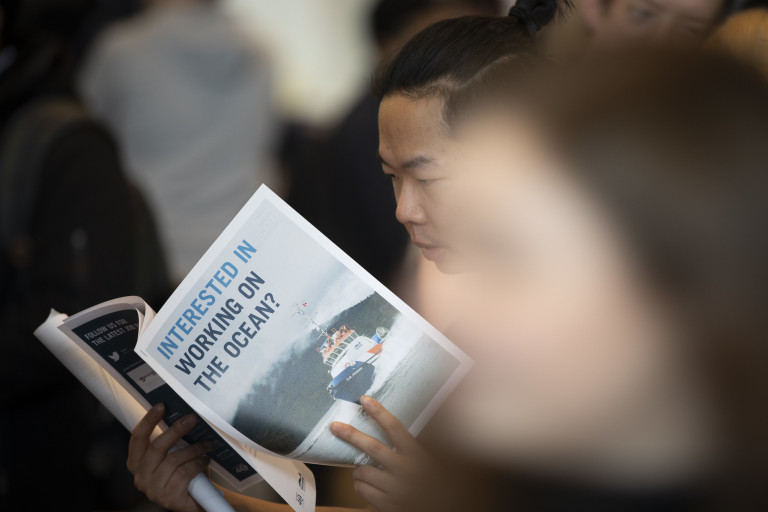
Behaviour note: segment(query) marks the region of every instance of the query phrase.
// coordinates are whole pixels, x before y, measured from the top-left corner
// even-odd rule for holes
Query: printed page
[[[53,354],[100,402],[126,429],[131,430],[146,413],[146,407],[142,406],[126,389],[121,386],[117,385],[113,377],[66,334],[61,329],[61,325],[67,319],[67,315],[52,311],[47,320],[35,330],[34,334]],[[160,429],[156,428],[154,435],[160,435]]]
[[[70,337],[71,333],[67,334],[60,328],[68,316],[52,310],[46,321],[35,330],[34,334],[54,355],[100,402],[126,429],[132,430],[146,412],[146,408],[141,404],[83,349]],[[222,497],[219,492],[204,475],[200,473],[189,483],[189,492],[202,508],[208,512],[232,512],[232,508]],[[161,433],[160,427],[156,427],[152,435],[153,438]]]
[[[332,421],[344,421],[384,441],[384,435],[358,404],[361,395],[372,395],[401,420],[415,436],[472,364],[468,357],[263,185],[206,253],[141,336],[135,350],[188,404],[228,436],[252,449],[309,462],[344,465],[369,462],[358,451],[334,437],[328,428]]]
[[[100,365],[120,387],[126,389],[145,411],[160,401],[166,405],[166,413],[163,419],[166,425],[170,425],[183,416],[194,411],[133,351],[146,313],[151,318],[154,313],[141,299],[134,297],[114,300],[89,309],[65,319],[60,329],[90,357]],[[261,480],[256,471],[236,452],[205,421],[200,421],[184,439],[187,444],[210,440],[215,444],[210,454],[212,467],[222,475],[234,489],[243,489]]]

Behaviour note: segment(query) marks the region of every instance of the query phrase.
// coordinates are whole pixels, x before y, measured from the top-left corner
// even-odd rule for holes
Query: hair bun
[[[561,3],[566,7],[570,6],[570,0],[518,0],[515,4],[509,11],[508,16],[516,18],[525,24],[532,38],[544,26],[551,22],[557,14]]]

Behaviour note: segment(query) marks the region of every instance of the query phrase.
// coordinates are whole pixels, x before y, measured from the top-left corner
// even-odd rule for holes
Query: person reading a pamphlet
[[[492,29],[494,24],[498,23],[507,30],[509,34],[516,38],[515,43],[495,50],[501,57],[506,52],[525,54],[531,54],[533,50],[530,40],[531,35],[529,25],[521,21],[520,7],[508,18],[495,18],[491,17],[481,18],[463,18],[464,22],[478,19],[487,24]],[[175,337],[179,336],[179,332],[184,330],[188,323],[186,319],[190,320],[194,318],[195,303],[191,303],[189,317],[184,314],[184,319],[180,318],[181,324],[176,324],[178,328],[172,327],[167,336],[168,347],[172,347]],[[555,3],[545,5],[547,11],[543,16],[543,21],[547,21],[554,17]],[[161,489],[157,497],[152,496],[159,490],[153,485],[148,491],[154,499],[165,502],[165,498]],[[156,484],[159,480],[150,475],[145,477],[137,477],[137,482],[152,482]],[[206,285],[206,289],[199,293],[212,293],[207,287],[214,286],[220,286],[211,281]],[[137,464],[137,471],[143,473],[144,465]],[[198,383],[204,388],[203,384],[208,385],[208,381],[202,380]],[[181,489],[181,497],[187,496],[185,489]],[[460,24],[457,28],[461,31],[463,26]],[[165,350],[161,345],[161,353]],[[469,40],[470,44],[474,41]],[[200,296],[201,300],[205,297]]]
[[[443,121],[433,143],[405,156],[381,151],[393,175],[399,202],[423,198],[406,209],[418,212],[447,191],[446,178],[419,174],[446,160],[449,142],[468,136],[462,159],[485,183],[472,188],[471,206],[460,219],[470,225],[429,231],[438,240],[422,241],[426,253],[450,271],[454,262],[482,264],[494,280],[455,329],[457,339],[466,339],[478,366],[439,418],[446,444],[472,458],[502,467],[506,482],[493,498],[510,508],[560,510],[587,509],[679,510],[764,508],[768,421],[762,406],[768,397],[765,298],[768,287],[764,191],[768,158],[768,88],[759,73],[720,57],[672,52],[628,51],[621,61],[608,57],[519,81],[521,63],[511,58],[474,82],[469,95],[429,86],[454,82],[410,74],[407,88],[390,87],[382,102],[399,100],[404,117],[415,110]],[[357,491],[378,510],[428,510],[424,497],[447,495],[456,481],[446,474],[441,488],[427,488],[429,472],[444,475],[410,434],[375,401],[363,398],[360,405],[380,424],[392,448],[343,422],[330,425],[333,433],[371,455],[377,466],[361,466],[355,473]],[[181,430],[151,442],[147,434],[158,420],[157,410],[145,417],[134,432],[129,462],[139,485],[154,500],[181,510],[198,510],[187,497],[185,483],[201,464],[202,447],[178,457],[164,455]],[[440,38],[465,23],[504,23],[467,19],[434,25],[408,44],[393,65],[408,63],[409,51],[424,51],[439,60]],[[231,496],[232,502],[266,511],[280,506]]]
[[[621,62],[609,56],[539,73],[513,83],[505,75],[487,76],[485,92],[457,110],[466,130],[479,117],[508,147],[507,159],[494,152],[494,165],[507,168],[490,187],[473,191],[480,205],[467,220],[478,228],[472,242],[493,281],[456,329],[453,336],[470,340],[476,367],[435,420],[441,449],[461,452],[465,459],[500,468],[491,487],[474,487],[461,466],[440,464],[444,453],[426,450],[376,400],[361,399],[362,407],[382,426],[390,446],[344,423],[332,423],[331,431],[371,455],[376,463],[355,470],[356,488],[377,510],[450,510],[445,497],[476,498],[474,508],[456,498],[456,510],[761,510],[768,502],[764,487],[768,454],[768,419],[762,406],[768,397],[765,298],[768,282],[764,189],[768,175],[768,87],[758,71],[715,55],[647,51],[629,51]],[[129,462],[139,484],[152,499],[182,511],[199,509],[187,497],[185,483],[200,466],[204,447],[186,452],[183,458],[164,455],[182,429],[150,442],[147,434],[158,420],[159,411],[152,411],[134,431]],[[251,510],[279,510],[281,506],[229,494],[230,502]],[[474,157],[477,165],[491,164],[483,150]]]

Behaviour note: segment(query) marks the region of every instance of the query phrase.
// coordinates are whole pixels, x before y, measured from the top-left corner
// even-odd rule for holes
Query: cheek
[[[461,185],[461,179],[444,179],[424,186],[422,194],[422,205],[431,225],[439,229],[442,236],[447,241],[461,235],[467,213],[472,210],[472,198],[468,197]]]
[[[639,37],[648,32],[652,31],[655,24],[655,19],[648,19],[641,21],[636,20],[631,11],[631,7],[628,6],[623,9],[614,9],[606,20],[606,26],[605,31],[616,41],[626,40]]]
[[[524,456],[577,449],[631,408],[636,407],[654,387],[664,359],[664,350],[633,298],[618,287],[600,286],[585,287],[576,282],[556,284],[545,286],[540,281],[536,287],[519,286],[515,294],[487,302],[484,314],[477,314],[471,323],[464,325],[462,337],[472,336],[467,350],[475,359],[477,365],[456,398],[456,412],[460,409],[463,418],[472,418],[461,434],[469,445],[511,456]]]
[[[639,405],[655,389],[657,378],[667,356],[654,312],[631,268],[631,261],[609,223],[566,183],[560,185],[529,179],[529,186],[514,187],[514,199],[506,202],[509,212],[499,217],[506,220],[501,230],[508,233],[511,250],[501,272],[495,276],[495,289],[479,295],[477,309],[467,314],[456,335],[477,363],[455,401],[457,433],[472,445],[490,448],[493,452],[517,455],[573,449],[593,440],[593,436]]]

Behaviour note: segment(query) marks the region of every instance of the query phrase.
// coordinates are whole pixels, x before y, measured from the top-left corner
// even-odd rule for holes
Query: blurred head
[[[392,177],[397,203],[397,218],[407,229],[413,241],[428,259],[435,261],[442,271],[453,272],[463,270],[463,261],[454,239],[462,229],[462,218],[474,202],[464,186],[480,179],[458,137],[452,117],[452,105],[456,98],[473,89],[478,79],[508,67],[523,68],[518,62],[527,61],[535,54],[534,36],[537,29],[555,18],[557,3],[553,0],[520,2],[516,9],[525,11],[523,15],[500,17],[470,16],[446,20],[432,25],[411,39],[393,59],[380,67],[374,80],[374,92],[381,100],[379,115],[380,153],[384,172]]]
[[[581,5],[581,9],[585,23],[592,34],[594,45],[609,48],[619,45],[656,44],[663,45],[690,46],[699,44],[716,26],[725,16],[730,6],[730,0],[584,0]]]
[[[764,482],[768,448],[768,311],[768,235],[766,191],[768,174],[768,86],[759,74],[723,58],[670,53],[627,53],[621,61],[603,60],[548,78],[511,107],[505,134],[524,165],[509,167],[504,191],[487,195],[484,223],[502,243],[503,263],[492,270],[492,282],[471,319],[455,336],[464,338],[478,365],[455,400],[455,430],[470,447],[491,457],[550,470],[652,483],[707,471],[753,483]]]

